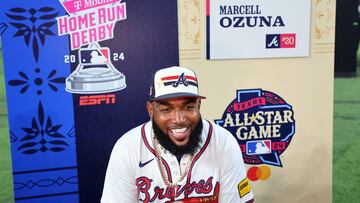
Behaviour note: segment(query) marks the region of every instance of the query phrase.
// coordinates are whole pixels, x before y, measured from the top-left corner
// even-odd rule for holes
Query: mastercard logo
[[[248,179],[252,181],[263,180],[267,180],[271,175],[271,171],[269,167],[265,165],[259,167],[255,166],[254,166],[248,169],[247,174]]]

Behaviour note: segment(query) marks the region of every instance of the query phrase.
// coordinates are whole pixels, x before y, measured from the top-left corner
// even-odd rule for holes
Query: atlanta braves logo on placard
[[[296,34],[292,33],[290,34],[267,34],[266,37],[266,48],[295,48],[296,46]]]
[[[248,164],[265,164],[282,167],[281,161],[279,156],[286,150],[290,143],[295,132],[295,124],[294,113],[291,105],[287,104],[284,99],[272,92],[260,89],[250,89],[246,90],[237,90],[236,98],[228,105],[221,119],[214,120],[217,124],[225,128],[231,132],[237,140],[240,146],[244,158],[244,162]]]

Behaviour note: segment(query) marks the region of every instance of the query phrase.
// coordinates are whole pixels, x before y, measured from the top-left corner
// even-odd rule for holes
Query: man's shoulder
[[[207,121],[212,127],[212,139],[218,143],[227,144],[232,143],[230,144],[237,143],[237,142],[235,138],[232,134],[231,132],[230,132],[226,129],[213,122]],[[219,146],[221,146],[220,144]]]
[[[210,124],[208,125],[211,125],[213,132],[213,134],[217,135],[215,136],[228,137],[233,137],[231,133],[226,129],[213,122],[209,121],[206,122]]]

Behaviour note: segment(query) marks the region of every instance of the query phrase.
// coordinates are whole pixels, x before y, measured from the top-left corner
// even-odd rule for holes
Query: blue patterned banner
[[[70,64],[65,64],[62,56],[69,53],[69,40],[65,37],[56,37],[56,17],[66,14],[59,1],[49,1],[46,5],[27,1],[10,2],[3,2],[1,6],[2,38],[3,58],[4,62],[10,135],[13,165],[14,187],[14,194],[16,202],[38,202],[40,197],[42,202],[78,202],[78,181],[72,95],[64,91],[65,78],[70,72]]]

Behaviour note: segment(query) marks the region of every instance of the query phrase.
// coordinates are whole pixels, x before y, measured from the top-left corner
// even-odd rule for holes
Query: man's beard
[[[201,117],[198,123],[192,131],[190,135],[189,140],[187,144],[183,146],[178,146],[172,142],[168,135],[163,132],[155,122],[153,119],[152,125],[155,135],[155,136],[160,144],[162,146],[177,157],[182,157],[182,155],[187,154],[194,154],[197,148],[200,147],[200,143],[202,139],[201,136],[203,127],[202,120]]]

